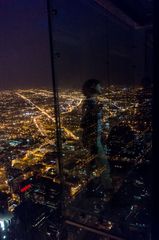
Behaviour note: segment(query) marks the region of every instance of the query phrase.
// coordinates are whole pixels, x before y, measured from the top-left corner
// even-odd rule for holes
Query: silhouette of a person
[[[85,97],[85,99],[83,102],[82,110],[82,114],[81,127],[83,131],[82,138],[83,146],[88,149],[88,150],[92,156],[92,157],[95,161],[97,168],[99,168],[103,169],[103,170],[100,176],[101,178],[101,182],[105,190],[112,190],[112,180],[110,176],[110,168],[102,141],[102,135],[103,127],[102,118],[103,112],[102,110],[103,106],[100,102],[98,98],[99,95],[102,94],[102,89],[101,85],[99,81],[95,79],[90,79],[85,82],[83,86],[82,91]]]

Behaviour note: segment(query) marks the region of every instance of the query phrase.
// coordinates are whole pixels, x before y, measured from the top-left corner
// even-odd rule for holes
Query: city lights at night
[[[80,0],[76,1],[56,0],[16,0],[12,1],[0,1],[0,26],[1,30],[0,47],[2,65],[0,69],[0,164],[0,239],[13,240],[141,240],[152,240],[151,232],[152,228],[152,150],[153,125],[152,116],[153,82],[153,73],[152,0],[125,0],[121,1],[111,0]]]

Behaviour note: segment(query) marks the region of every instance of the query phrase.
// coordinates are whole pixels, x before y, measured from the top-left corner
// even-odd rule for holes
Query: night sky
[[[12,0],[6,1],[4,0],[0,0],[1,5],[0,8],[0,27],[1,31],[0,44],[0,62],[0,78],[1,76],[0,87],[1,89],[16,88],[23,88],[47,86],[51,86],[50,71],[49,45],[48,42],[47,17],[47,13],[46,8],[45,1],[41,0]]]
[[[104,10],[92,1],[81,0],[77,1],[69,0],[54,0],[52,2],[58,13],[54,18],[53,25],[54,33],[55,59],[56,79],[59,83],[59,87],[81,87],[82,82],[89,78],[98,78],[105,84],[131,85],[140,82],[143,75],[144,54],[143,31],[134,31],[129,27],[123,24],[118,24],[115,19],[109,17]],[[1,31],[0,44],[0,89],[14,89],[21,88],[44,87],[52,87],[50,62],[46,0],[0,0],[0,27]],[[109,79],[108,74],[107,63],[109,63]],[[132,68],[135,62],[135,72]],[[135,43],[135,50],[131,48]]]

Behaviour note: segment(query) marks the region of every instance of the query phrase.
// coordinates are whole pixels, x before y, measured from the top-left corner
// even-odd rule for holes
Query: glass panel
[[[149,239],[150,231],[150,213],[149,209],[150,199],[150,174],[149,169],[151,157],[151,136],[152,132],[151,123],[151,88],[150,84],[145,88],[143,84],[145,75],[144,63],[145,59],[145,30],[136,30],[119,21],[94,1],[67,1],[55,1],[52,6],[58,11],[54,18],[54,41],[56,82],[57,80],[59,88],[62,134],[62,146],[64,170],[65,190],[64,213],[69,222],[77,222],[79,230],[70,230],[76,234],[69,235],[70,239],[82,239],[83,234],[80,225],[94,228],[124,239],[130,238]],[[92,78],[100,81],[103,88],[102,95],[98,96],[98,105],[95,95],[84,96],[82,90],[83,85],[85,81]],[[101,135],[100,115],[101,111],[103,115],[103,127]],[[112,178],[112,187],[107,188]],[[153,48],[147,48],[150,54]],[[149,78],[152,73],[149,69]],[[94,128],[90,127],[94,124]],[[67,227],[70,229],[75,227]]]
[[[5,80],[1,83],[0,100],[1,119],[0,156],[0,238],[12,240],[18,239],[65,239],[73,240],[80,239],[94,239],[107,240],[132,239],[145,240],[150,239],[150,187],[152,139],[151,105],[152,95],[151,85],[152,71],[152,46],[151,31],[143,29],[134,29],[120,21],[99,4],[105,1],[65,0],[35,1],[17,1],[10,3],[2,3],[2,10],[5,23],[1,27],[2,37],[0,41],[2,45],[1,52],[4,62],[1,76]],[[49,30],[47,19],[47,2],[50,2],[52,25]],[[49,49],[49,33],[53,35],[53,52]],[[59,166],[62,162],[63,182],[59,172]],[[50,53],[53,53],[53,65],[50,64]],[[51,87],[56,82],[58,90]],[[94,79],[85,84],[87,79]],[[58,106],[61,110],[58,117]],[[53,81],[51,74],[51,69],[53,74]]]
[[[59,204],[53,198],[58,197],[59,188],[58,184],[53,183],[53,177],[55,178],[57,174],[56,167],[57,154],[56,143],[56,134],[54,106],[50,62],[50,56],[48,40],[47,13],[44,1],[13,1],[9,2],[1,3],[2,22],[1,27],[1,50],[3,62],[1,70],[0,97],[0,110],[1,114],[0,123],[0,239],[35,239],[46,236],[47,230],[54,220],[55,210],[53,214],[53,210]],[[56,217],[56,222],[58,226],[58,217]]]

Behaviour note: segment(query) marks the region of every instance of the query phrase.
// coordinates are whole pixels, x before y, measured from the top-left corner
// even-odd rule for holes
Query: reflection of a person
[[[85,97],[82,108],[83,112],[83,114],[81,122],[81,127],[83,130],[82,141],[85,148],[87,148],[95,161],[96,165],[99,170],[99,168],[103,169],[103,170],[100,176],[101,176],[101,182],[104,188],[104,189],[109,190],[107,189],[112,189],[112,181],[110,175],[110,168],[105,152],[104,147],[102,143],[102,104],[99,102],[98,97],[102,92],[102,88],[99,81],[95,79],[88,79],[84,84],[82,90]]]

